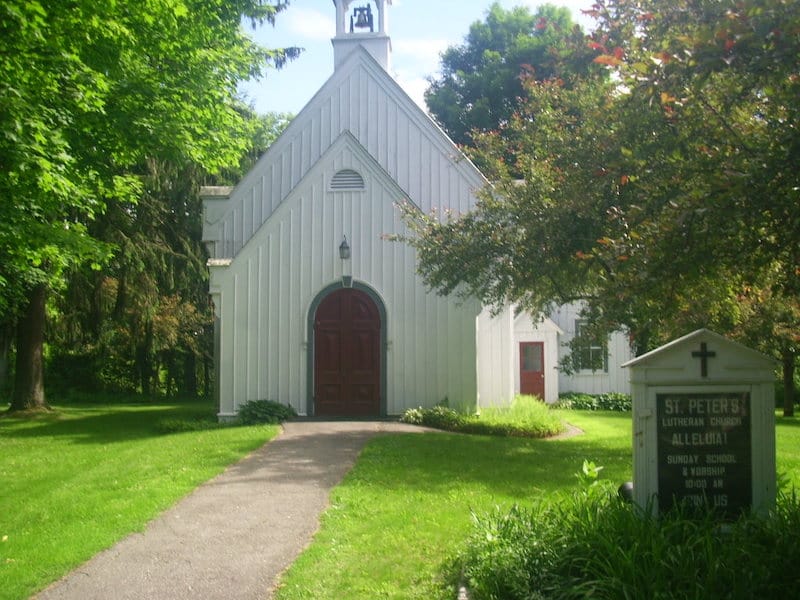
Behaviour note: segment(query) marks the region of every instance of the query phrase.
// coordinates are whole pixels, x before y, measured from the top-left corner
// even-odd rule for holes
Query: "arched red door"
[[[379,311],[374,301],[365,292],[351,288],[344,288],[328,294],[318,306],[314,319],[314,411],[317,416],[376,416],[380,414],[381,365],[380,354],[381,323]]]

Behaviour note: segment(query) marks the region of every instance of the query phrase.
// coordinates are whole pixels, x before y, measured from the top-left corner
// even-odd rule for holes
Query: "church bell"
[[[355,7],[350,20],[350,31],[353,32],[355,28],[362,29],[370,28],[370,32],[373,32],[373,17],[370,4],[368,4],[362,7]]]

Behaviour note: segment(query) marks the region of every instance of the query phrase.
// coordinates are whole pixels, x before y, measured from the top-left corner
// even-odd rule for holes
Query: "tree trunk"
[[[9,354],[13,338],[14,328],[11,324],[0,325],[0,395],[4,395],[10,388],[10,383],[8,379],[9,365]]]
[[[44,388],[44,367],[43,350],[44,334],[46,287],[43,283],[32,289],[28,295],[28,305],[19,319],[17,326],[16,363],[15,382],[11,400],[11,411],[46,408]]]
[[[184,359],[183,364],[183,393],[193,399],[197,398],[198,393],[197,363],[195,354],[189,350],[183,355]]]
[[[154,367],[152,353],[153,335],[152,324],[148,322],[144,328],[144,339],[139,342],[136,347],[135,362],[137,373],[139,378],[142,395],[149,399],[153,392]]]
[[[782,354],[783,372],[784,404],[783,413],[784,417],[792,417],[794,414],[795,390],[794,382],[795,360],[795,356],[792,352],[784,350]]]
[[[203,363],[203,382],[204,398],[207,399],[211,398],[211,381],[212,361],[208,356],[204,356]]]

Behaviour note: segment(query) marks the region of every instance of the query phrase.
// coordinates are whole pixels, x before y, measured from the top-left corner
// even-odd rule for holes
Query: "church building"
[[[215,312],[215,359],[220,419],[232,419],[245,401],[265,399],[291,405],[300,415],[367,417],[398,415],[408,408],[434,405],[447,398],[450,405],[471,408],[510,401],[518,391],[534,393],[551,403],[561,391],[627,391],[627,383],[616,366],[632,357],[623,339],[597,345],[591,368],[567,377],[555,368],[579,322],[575,306],[544,318],[515,313],[511,308],[495,318],[476,300],[464,302],[430,292],[417,274],[415,249],[386,237],[408,233],[397,206],[403,202],[429,214],[464,213],[475,207],[477,191],[489,183],[426,113],[418,107],[390,75],[391,43],[387,29],[387,10],[392,0],[374,0],[351,7],[353,0],[335,0],[334,73],[235,188],[203,188],[204,240],[209,250],[210,290]]]

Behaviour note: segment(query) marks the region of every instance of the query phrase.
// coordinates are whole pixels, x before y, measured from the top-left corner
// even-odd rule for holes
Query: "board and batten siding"
[[[504,406],[510,404],[514,396],[514,377],[513,354],[514,334],[513,323],[514,319],[512,307],[505,307],[499,314],[492,314],[491,308],[486,307],[479,315],[477,321],[477,355],[476,368],[478,375],[478,407]]]
[[[475,319],[480,306],[470,303],[461,305],[427,292],[416,272],[416,252],[407,244],[385,240],[384,235],[406,231],[395,204],[406,196],[349,134],[342,135],[282,202],[226,268],[212,269],[211,289],[220,319],[220,416],[231,416],[247,400],[268,399],[292,405],[299,414],[307,414],[309,397],[307,355],[311,333],[308,329],[309,310],[318,294],[347,275],[372,289],[386,308],[386,413],[398,414],[408,407],[431,406],[446,396],[451,402],[474,401],[476,393],[475,358]],[[356,170],[365,179],[364,191],[330,191],[328,184],[335,173],[344,168]],[[339,259],[338,248],[345,234],[353,251],[348,261]]]
[[[612,392],[630,393],[629,373],[620,366],[634,357],[627,336],[622,332],[614,332],[609,335],[607,342],[608,360],[608,371],[580,371],[569,374],[559,371],[559,393],[574,392],[593,394],[600,394]],[[581,306],[576,303],[559,306],[549,316],[565,334],[560,339],[561,347],[559,353],[559,361],[564,360],[570,351],[567,346],[575,336],[576,324],[581,318]]]
[[[445,135],[364,50],[354,52],[331,77],[242,181],[237,185],[225,206],[205,220],[204,239],[213,242],[213,258],[233,257],[294,189],[330,146],[345,132],[349,132],[418,207],[426,213],[442,210],[465,213],[474,207],[476,191],[486,184],[486,180]]]

